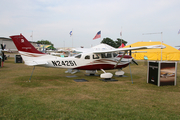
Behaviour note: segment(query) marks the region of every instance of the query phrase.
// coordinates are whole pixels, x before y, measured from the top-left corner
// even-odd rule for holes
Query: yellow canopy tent
[[[177,61],[180,60],[180,51],[173,47],[163,43],[159,42],[136,42],[136,43],[126,46],[123,48],[131,47],[129,46],[134,47],[142,46],[157,45],[161,45],[161,44],[166,46],[166,48],[164,49],[162,49],[162,60],[173,60]],[[137,60],[144,60],[144,57],[147,57],[149,61],[150,60],[161,60],[161,49],[143,49],[145,50],[140,50],[132,51],[132,57]]]

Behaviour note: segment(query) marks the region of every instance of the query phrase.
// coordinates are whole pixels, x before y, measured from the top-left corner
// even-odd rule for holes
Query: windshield
[[[81,56],[83,55],[79,54],[74,57],[76,58],[81,58]]]

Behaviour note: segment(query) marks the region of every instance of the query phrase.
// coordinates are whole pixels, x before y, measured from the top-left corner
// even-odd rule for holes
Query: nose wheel
[[[102,69],[101,69],[104,73],[103,72],[100,76],[100,78],[107,79],[111,79],[113,75],[112,73],[107,73]]]
[[[105,82],[112,81],[117,81],[119,80],[112,79],[113,75],[112,73],[107,73],[102,69],[101,69],[104,73],[103,72],[100,76],[101,79],[99,79]]]

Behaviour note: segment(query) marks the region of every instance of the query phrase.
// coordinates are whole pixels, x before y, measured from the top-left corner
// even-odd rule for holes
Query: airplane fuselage
[[[63,57],[65,58],[60,57],[56,57],[47,61],[48,64],[44,65],[47,67],[53,67],[60,68],[73,69],[90,70],[98,70],[102,69],[106,70],[110,69],[114,69],[114,67],[117,63],[117,62],[121,57],[123,55],[119,55],[114,57],[112,53],[108,53],[111,55],[107,58],[101,58],[103,57],[102,54],[99,54],[98,57],[94,57],[98,55],[94,54],[79,54],[73,57]],[[121,61],[116,67],[117,68],[123,68],[127,66],[128,66],[132,59],[132,57],[128,55],[125,55]]]

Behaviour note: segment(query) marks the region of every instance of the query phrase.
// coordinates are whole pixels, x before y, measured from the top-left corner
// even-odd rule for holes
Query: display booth
[[[15,63],[22,63],[23,61],[21,55],[15,55]]]
[[[173,62],[159,61],[149,61],[148,63],[147,78],[147,83],[149,83],[154,84],[158,86],[171,85],[176,85],[176,80],[177,66],[177,62]]]

